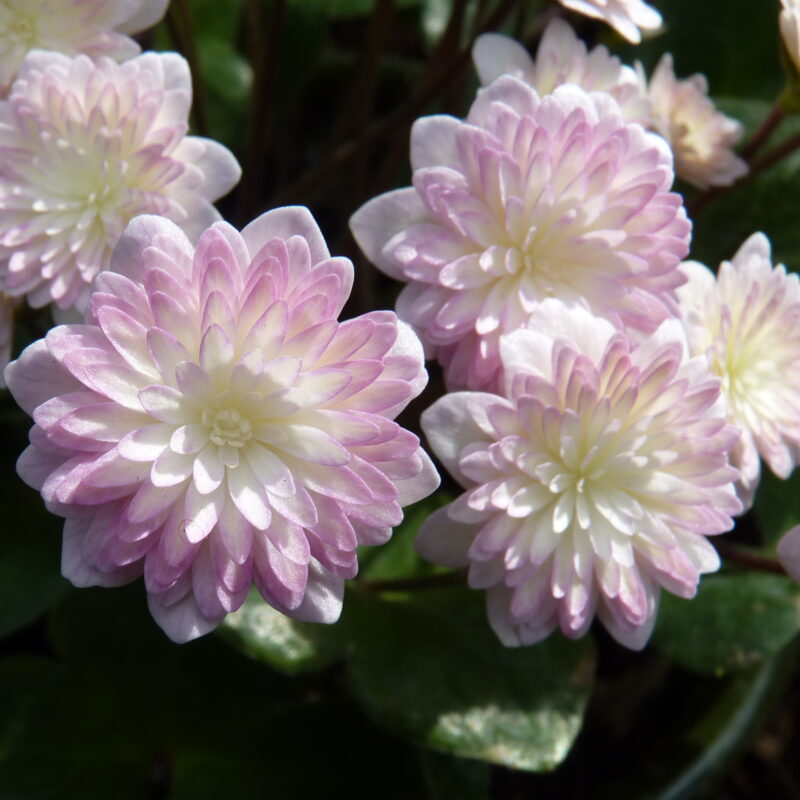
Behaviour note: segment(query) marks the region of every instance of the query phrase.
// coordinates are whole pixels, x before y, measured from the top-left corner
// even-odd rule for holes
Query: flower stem
[[[423,83],[417,92],[403,105],[366,127],[360,135],[337,148],[328,159],[307,172],[273,199],[273,205],[281,205],[302,200],[313,190],[326,181],[339,170],[361,155],[366,148],[370,147],[387,135],[406,125],[412,119],[433,99],[438,95],[470,60],[472,41],[467,46],[460,50],[441,67],[429,81]],[[513,10],[519,0],[503,0],[492,15],[480,26],[480,30],[489,30],[499,25]]]
[[[243,220],[249,220],[260,209],[256,208],[258,191],[263,184],[264,156],[268,152],[267,139],[269,133],[271,104],[268,100],[280,45],[287,0],[273,0],[266,41],[263,34],[263,16],[261,0],[248,0],[246,4],[247,42],[248,55],[253,75],[250,106],[247,125],[247,137],[242,180],[239,190],[239,217]]]
[[[729,186],[715,186],[696,194],[686,202],[687,213],[693,221],[709,203],[730,189],[735,188],[777,163],[800,147],[800,133],[790,137],[760,158],[755,158],[756,153],[760,150],[787,115],[783,103],[782,97],[779,97],[756,131],[742,149],[740,154],[749,164],[750,168],[747,174]]]
[[[720,556],[727,562],[753,570],[775,574],[786,575],[786,571],[776,559],[767,557],[745,550],[726,542],[715,542],[713,542]]]
[[[395,0],[376,0],[367,32],[365,45],[358,64],[358,71],[346,101],[342,103],[342,110],[334,127],[333,142],[338,144],[345,135],[362,129],[369,121],[368,115],[371,109],[374,92],[377,82],[379,61],[387,39],[391,31],[395,4]]]
[[[788,138],[766,154],[752,163],[750,174],[753,175],[765,170],[777,163],[792,153],[800,147],[800,132]]]
[[[786,116],[781,99],[779,98],[772,107],[748,141],[745,143],[740,152],[741,157],[747,161],[750,162],[757,151],[763,146],[780,123],[784,120]]]
[[[192,117],[196,131],[200,135],[205,136],[208,132],[205,105],[205,99],[191,15],[187,0],[176,0],[170,7],[166,18],[167,28],[175,46],[185,57],[189,65],[193,87]]]

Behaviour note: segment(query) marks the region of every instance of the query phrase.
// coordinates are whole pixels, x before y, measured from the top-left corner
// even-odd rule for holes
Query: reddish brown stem
[[[193,87],[192,117],[196,131],[201,135],[207,135],[207,117],[205,109],[205,96],[201,76],[200,65],[195,40],[192,20],[187,0],[175,0],[174,4],[169,9],[166,20],[169,33],[176,47],[185,57],[189,65]]]
[[[779,99],[773,106],[770,111],[750,138],[742,148],[740,153],[741,157],[749,162],[755,154],[766,142],[774,131],[786,116],[781,103]]]
[[[790,137],[763,156],[752,163],[750,173],[751,176],[763,171],[771,167],[792,153],[800,147],[800,132]]]
[[[337,148],[328,159],[311,170],[279,194],[272,203],[279,205],[294,202],[307,197],[308,193],[331,177],[338,170],[347,165],[382,138],[404,125],[422,111],[427,104],[438,95],[470,60],[472,41],[443,66],[430,81],[426,82],[406,104],[372,123],[361,135]],[[519,0],[504,0],[486,22],[481,26],[482,30],[492,29],[500,24],[516,5]]]
[[[713,541],[720,556],[727,562],[753,570],[775,574],[786,575],[786,572],[780,563],[775,559],[763,556],[740,548],[727,542],[719,541]]]
[[[250,108],[247,127],[247,137],[242,182],[239,192],[239,218],[249,219],[262,209],[256,208],[258,192],[262,184],[265,164],[264,157],[268,151],[267,138],[269,133],[271,104],[268,99],[275,70],[286,8],[286,0],[273,0],[266,42],[263,31],[262,3],[258,0],[248,0],[246,10],[248,55],[253,74]]]

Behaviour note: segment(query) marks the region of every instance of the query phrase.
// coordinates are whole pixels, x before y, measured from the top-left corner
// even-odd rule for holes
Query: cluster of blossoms
[[[602,46],[589,51],[566,23],[558,19],[548,25],[534,61],[517,42],[493,33],[479,38],[473,52],[482,87],[466,118],[430,117],[417,120],[410,136],[413,185],[370,200],[350,220],[354,236],[369,259],[385,273],[407,283],[397,302],[398,314],[418,331],[430,355],[441,362],[449,392],[422,415],[431,449],[466,492],[423,523],[417,542],[419,552],[435,563],[467,569],[470,586],[487,590],[488,619],[506,645],[535,643],[557,627],[570,637],[582,636],[596,614],[616,639],[633,649],[643,647],[653,627],[660,588],[686,598],[695,594],[701,573],[717,570],[720,560],[706,537],[728,531],[752,499],[763,458],[780,477],[787,477],[796,463],[800,414],[800,339],[800,297],[797,278],[772,265],[769,242],[755,234],[716,277],[703,266],[687,261],[691,229],[680,196],[670,191],[675,171],[699,187],[730,184],[747,170],[731,149],[741,127],[714,110],[702,77],[676,82],[669,55],[663,58],[648,86],[642,69],[624,66]]]
[[[634,68],[624,65],[601,45],[590,51],[565,22],[556,18],[548,26],[542,38],[535,61],[515,40],[496,34],[486,34],[478,38],[472,53],[481,82],[486,86],[502,74],[512,74],[528,83],[542,97],[564,83],[576,84],[588,91],[606,91],[616,99],[626,122],[636,122],[664,137],[673,152],[675,171],[679,177],[700,188],[729,185],[747,173],[747,165],[732,149],[741,136],[742,128],[738,122],[719,112],[708,97],[708,86],[704,76],[698,75],[679,81],[674,74],[672,56],[665,53],[648,83],[642,67],[638,62]]]
[[[139,46],[125,35],[151,27],[165,12],[167,0],[11,0],[0,7],[0,77],[5,97],[0,103],[0,281],[5,313],[11,298],[26,298],[35,308],[54,303],[61,312],[82,311],[87,303],[89,282],[108,262],[110,253],[128,222],[139,213],[163,214],[181,225],[193,239],[220,216],[210,203],[227,193],[239,180],[240,168],[230,152],[214,141],[186,136],[192,95],[190,70],[184,59],[175,54],[139,54]],[[2,314],[2,341],[11,341],[12,313]]]
[[[713,108],[703,76],[677,81],[667,53],[648,82],[640,65],[625,66],[602,46],[589,51],[563,20],[549,23],[534,61],[520,44],[494,33],[479,37],[473,52],[482,87],[464,119],[437,115],[416,120],[411,137],[413,185],[372,199],[353,215],[350,228],[366,256],[387,275],[406,283],[394,312],[376,311],[343,323],[337,321],[354,282],[351,262],[331,256],[311,213],[300,206],[269,211],[239,232],[220,220],[212,202],[231,190],[241,172],[233,156],[217,142],[187,135],[192,76],[181,56],[144,53],[122,34],[151,25],[164,11],[164,1],[58,0],[48,21],[25,22],[30,6],[10,2],[0,10],[7,94],[0,105],[0,357],[8,358],[15,302],[83,315],[83,323],[56,326],[4,370],[12,395],[36,421],[18,472],[65,521],[62,572],[76,585],[114,586],[143,576],[153,616],[172,639],[182,642],[206,633],[241,605],[253,584],[269,604],[300,621],[333,622],[339,617],[345,580],[357,574],[357,547],[387,542],[407,506],[434,491],[440,479],[416,436],[393,421],[427,383],[423,354],[441,361],[448,390],[421,418],[432,449],[465,492],[422,524],[416,548],[433,562],[467,570],[470,587],[487,590],[488,619],[506,645],[533,644],[559,627],[569,637],[583,636],[596,615],[625,646],[643,648],[653,628],[661,589],[689,598],[720,559],[707,537],[728,531],[753,498],[763,459],[779,477],[788,477],[800,454],[800,282],[772,261],[768,239],[757,233],[715,274],[687,258],[692,230],[680,195],[671,190],[676,173],[699,188],[731,184],[748,169],[732,150],[741,127]],[[561,0],[568,8],[606,21],[632,42],[661,23],[661,15],[641,0]],[[781,547],[785,559],[800,561],[800,531]]]

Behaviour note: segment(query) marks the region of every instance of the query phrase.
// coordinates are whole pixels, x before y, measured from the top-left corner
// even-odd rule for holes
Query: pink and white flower
[[[674,73],[672,56],[664,53],[649,83],[649,94],[652,106],[652,128],[668,141],[674,153],[676,174],[699,188],[730,185],[748,172],[747,164],[732,151],[741,137],[743,129],[739,122],[719,112],[708,95],[708,84],[704,75],[696,74],[685,80],[677,80]]]
[[[662,18],[659,12],[652,6],[642,0],[558,0],[564,7],[581,14],[604,21],[631,43],[638,44],[641,40],[641,30],[656,30],[662,25]]]
[[[0,5],[0,89],[8,89],[26,55],[33,49],[53,50],[71,56],[83,53],[95,58],[106,56],[122,61],[140,53],[140,46],[125,34],[133,34],[155,25],[164,14],[169,0],[4,0]]]
[[[17,462],[21,478],[41,491],[49,510],[65,517],[62,571],[76,586],[124,584],[143,574],[153,617],[174,641],[202,636],[240,606],[253,582],[270,605],[299,620],[334,622],[340,613],[344,580],[357,574],[357,546],[384,543],[402,518],[401,506],[427,496],[438,484],[438,475],[414,436],[392,420],[427,381],[420,341],[391,312],[377,311],[342,324],[336,320],[350,292],[353,276],[350,260],[331,257],[317,225],[306,208],[283,208],[264,214],[239,233],[223,222],[204,231],[195,250],[177,225],[161,217],[143,216],[133,220],[114,251],[111,268],[95,277],[86,324],[57,326],[5,370],[13,396],[35,419],[30,445]]]
[[[682,597],[693,597],[701,574],[718,569],[718,555],[705,537],[729,530],[741,506],[732,484],[739,473],[728,464],[728,453],[739,433],[726,423],[718,378],[710,374],[704,357],[687,358],[684,333],[678,320],[669,320],[637,345],[609,322],[583,309],[548,299],[533,314],[528,327],[502,337],[500,347],[505,370],[504,396],[471,391],[445,395],[423,414],[422,424],[434,453],[467,491],[423,523],[415,547],[433,563],[469,568],[469,586],[486,590],[490,623],[506,646],[536,643],[559,626],[568,637],[584,635],[596,613],[617,641],[637,650],[645,645],[653,626],[661,587]]]
[[[94,64],[86,55],[72,58],[53,52],[35,51],[26,58],[8,99],[0,102],[0,277],[8,294],[26,296],[34,307],[54,302],[61,308],[86,307],[90,279],[107,265],[114,245],[133,216],[144,213],[162,214],[179,224],[193,238],[219,217],[211,202],[228,192],[238,180],[241,170],[229,150],[212,140],[185,136],[191,99],[191,77],[187,63],[180,55],[146,53],[120,65],[106,58]]]
[[[651,112],[644,76],[609,53],[605,46],[600,45],[589,51],[584,43],[564,20],[555,17],[548,25],[543,35],[534,61],[523,46],[512,38],[496,33],[487,33],[478,37],[472,51],[473,59],[482,85],[486,86],[505,74],[513,75],[533,87],[541,97],[551,93],[559,86],[566,83],[576,84],[587,91],[604,91],[612,95],[619,104],[623,119],[627,122],[636,122],[648,128]]]
[[[749,506],[760,478],[760,455],[779,478],[787,479],[800,458],[800,281],[796,274],[787,274],[784,265],[772,266],[770,242],[764,234],[756,233],[747,239],[730,262],[723,262],[716,277],[708,268],[698,262],[686,262],[681,266],[689,281],[679,289],[679,298],[691,351],[706,356],[712,371],[721,378],[729,421],[742,431],[731,458],[740,471],[739,493],[744,503]]]
[[[414,326],[429,349],[444,364],[449,387],[493,388],[499,380],[499,336],[522,326],[539,303],[548,296],[583,304],[599,315],[649,332],[677,311],[673,290],[684,280],[677,266],[688,251],[690,227],[679,195],[668,192],[673,179],[671,153],[662,138],[623,121],[615,99],[604,93],[587,93],[574,85],[562,86],[543,98],[519,79],[504,75],[480,92],[465,121],[445,116],[424,117],[415,122],[410,139],[414,186],[384,194],[368,202],[350,219],[354,236],[369,259],[389,276],[409,283],[397,301],[398,315]]]

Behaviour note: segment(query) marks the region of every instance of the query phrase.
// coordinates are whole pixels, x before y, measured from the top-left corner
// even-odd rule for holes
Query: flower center
[[[27,49],[33,46],[36,36],[36,29],[31,19],[24,16],[16,16],[12,22],[7,26],[3,32],[3,36],[18,46],[23,46]]]
[[[242,416],[240,412],[232,407],[219,410],[207,409],[202,412],[202,423],[210,429],[209,440],[217,446],[228,445],[234,447],[243,447],[252,436],[252,427],[250,421]]]

